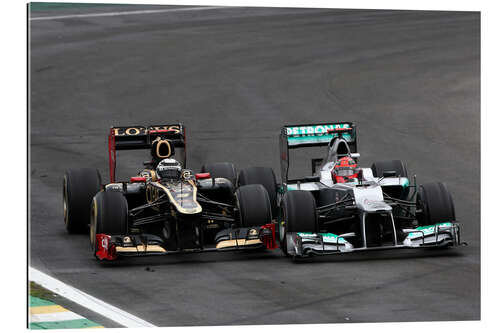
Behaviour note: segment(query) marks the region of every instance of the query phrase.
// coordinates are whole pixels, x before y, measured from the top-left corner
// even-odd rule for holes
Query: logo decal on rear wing
[[[287,126],[285,127],[288,144],[291,147],[303,145],[324,145],[329,143],[334,137],[341,136],[348,142],[352,142],[356,139],[353,134],[353,129],[350,123],[333,123],[329,124],[306,125],[298,126]]]
[[[151,126],[147,127],[145,126],[123,127],[113,127],[114,135],[117,136],[127,136],[146,135],[151,132],[156,132],[154,131],[163,132],[171,132],[175,134],[181,134],[181,125],[161,125],[159,126]]]

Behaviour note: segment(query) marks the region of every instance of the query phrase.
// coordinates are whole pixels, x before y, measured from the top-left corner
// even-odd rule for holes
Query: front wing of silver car
[[[391,245],[371,247],[355,247],[347,239],[357,236],[353,233],[338,235],[330,233],[312,233],[290,232],[286,233],[287,250],[287,254],[293,257],[306,257],[314,255],[326,255],[365,251],[395,249],[428,248],[461,246],[467,244],[460,241],[460,225],[457,223],[446,222],[428,226],[424,226],[413,229],[403,229],[402,231],[406,234],[406,238],[401,242],[397,242]]]

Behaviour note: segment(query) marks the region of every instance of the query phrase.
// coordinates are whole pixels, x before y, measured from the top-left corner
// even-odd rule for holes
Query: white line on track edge
[[[59,312],[47,313],[34,314],[30,314],[30,323],[49,322],[64,321],[81,319],[85,319],[85,318],[73,312],[69,311],[63,311]]]
[[[48,16],[30,17],[29,20],[32,21],[46,20],[69,19],[73,18],[100,17],[118,16],[127,15],[131,15],[150,14],[170,12],[189,11],[209,10],[212,9],[228,8],[229,7],[217,6],[205,6],[203,7],[174,8],[167,9],[147,10],[131,11],[111,12],[99,13],[77,14],[70,15],[52,16]]]
[[[34,282],[49,290],[62,296],[111,320],[124,326],[129,328],[152,327],[156,327],[156,326],[116,307],[94,297],[84,292],[62,282],[32,267],[29,267],[29,280]]]

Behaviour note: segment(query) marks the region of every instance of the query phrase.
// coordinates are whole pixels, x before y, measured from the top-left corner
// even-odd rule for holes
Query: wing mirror
[[[351,157],[356,159],[360,157],[360,153],[351,153],[350,155]]]
[[[348,238],[355,237],[356,235],[356,233],[354,232],[350,232],[348,233],[342,234],[337,237],[340,238]]]
[[[306,181],[311,182],[319,182],[320,180],[320,176],[306,176],[305,179]]]
[[[131,183],[144,183],[146,182],[146,178],[144,177],[137,176],[135,177],[131,177],[130,180]]]
[[[386,177],[395,177],[396,175],[396,171],[384,171],[383,174],[384,179]]]

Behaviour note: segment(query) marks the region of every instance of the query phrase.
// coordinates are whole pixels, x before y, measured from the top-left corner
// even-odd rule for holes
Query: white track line
[[[81,319],[85,319],[85,318],[77,314],[70,311],[65,311],[63,312],[48,313],[38,314],[31,314],[30,317],[30,323],[43,322],[66,321],[71,320]]]
[[[166,9],[148,10],[129,11],[113,12],[99,13],[77,14],[70,15],[52,16],[30,17],[29,20],[31,21],[48,20],[67,19],[76,18],[99,17],[120,16],[129,15],[152,14],[170,12],[195,11],[216,9],[223,8],[228,8],[221,6],[206,6],[202,7],[175,8]]]
[[[156,326],[137,317],[96,298],[84,292],[66,284],[32,267],[29,267],[29,279],[47,289],[64,297],[109,319],[126,327],[156,327]]]

